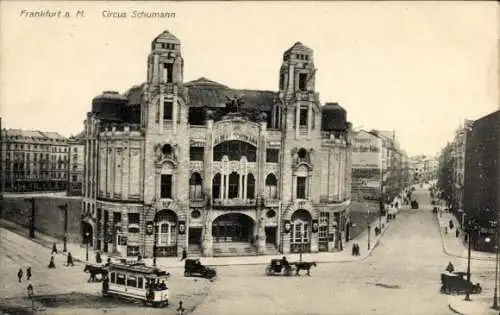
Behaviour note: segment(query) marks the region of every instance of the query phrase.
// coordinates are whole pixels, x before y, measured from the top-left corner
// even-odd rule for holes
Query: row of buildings
[[[410,175],[413,183],[427,183],[436,180],[437,178],[439,161],[438,157],[434,157],[423,155],[417,155],[409,158]]]
[[[356,205],[352,204],[352,192],[361,200],[390,202],[409,183],[408,160],[393,131],[354,131],[347,119],[347,111],[336,103],[321,104],[315,87],[316,73],[313,50],[298,42],[284,52],[279,70],[276,91],[235,89],[205,78],[184,82],[181,42],[166,30],[153,40],[147,62],[147,81],[131,88],[125,93],[106,91],[95,97],[84,122],[84,131],[71,144],[81,146],[83,155],[68,153],[69,162],[76,161],[82,165],[82,235],[93,248],[128,256],[177,256],[185,247],[192,254],[209,256],[224,255],[337,251],[349,237],[350,213]],[[70,179],[72,167],[68,163],[68,175]]]
[[[496,111],[474,121],[470,120],[465,120],[462,126],[457,129],[453,141],[444,148],[440,158],[439,187],[448,205],[456,214],[463,225],[468,226],[468,222],[473,219],[477,223],[475,229],[477,234],[472,243],[475,249],[493,251],[496,243],[496,230],[500,208],[500,169],[499,165],[500,155],[500,111]]]
[[[81,195],[81,186],[83,178],[83,142],[79,136],[67,138],[56,132],[50,132],[34,130],[8,129],[0,129],[1,183],[5,192],[10,193],[66,191],[71,195]]]

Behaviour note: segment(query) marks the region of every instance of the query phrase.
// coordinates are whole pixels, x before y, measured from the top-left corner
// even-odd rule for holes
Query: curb
[[[449,303],[448,306],[449,309],[456,314],[462,315],[466,315],[465,314],[460,312],[453,307],[451,303]]]
[[[445,236],[443,231],[442,230],[439,219],[439,214],[436,214],[436,218],[442,242],[442,245],[443,251],[446,255],[457,258],[464,259],[468,259],[468,257],[463,255],[459,255],[451,253],[448,249],[447,246],[446,236]],[[492,258],[482,258],[474,257],[470,256],[471,260],[488,261],[493,261],[496,259]]]
[[[318,264],[347,263],[365,260],[372,255],[372,253],[379,244],[381,239],[385,233],[390,227],[392,225],[392,221],[389,223],[386,222],[386,227],[381,233],[370,249],[366,254],[359,257],[337,260],[315,261]],[[13,230],[9,227],[5,225],[0,223],[0,227],[38,244],[48,249],[51,249],[51,246],[47,245],[42,241],[36,238],[36,233],[35,238],[31,238],[27,237],[22,232],[15,229]],[[250,266],[267,265],[269,262],[240,262],[238,263],[225,263],[205,264],[208,266],[226,267],[227,266]],[[83,260],[73,257],[73,261],[83,263],[89,263],[87,261]],[[166,268],[185,268],[182,266],[169,266],[163,265]],[[67,253],[61,252],[59,253],[67,257]],[[158,265],[162,266],[159,262]],[[332,254],[336,254],[333,251]]]

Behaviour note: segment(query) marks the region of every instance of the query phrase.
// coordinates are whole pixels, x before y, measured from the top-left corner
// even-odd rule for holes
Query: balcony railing
[[[256,206],[256,200],[254,199],[214,199],[213,202],[213,206],[232,207],[238,206],[241,207],[252,207]]]

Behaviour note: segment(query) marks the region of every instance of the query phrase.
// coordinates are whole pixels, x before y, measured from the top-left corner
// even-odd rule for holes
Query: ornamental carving
[[[165,160],[168,160],[175,163],[176,164],[178,160],[179,154],[179,147],[177,144],[171,145],[167,143],[159,143],[155,145],[154,149],[155,159],[156,163],[161,163]]]
[[[312,148],[308,149],[302,148],[294,148],[291,150],[292,160],[292,167],[295,171],[300,165],[304,165],[306,166],[310,169],[312,169],[313,165],[312,163],[313,159],[314,150]]]

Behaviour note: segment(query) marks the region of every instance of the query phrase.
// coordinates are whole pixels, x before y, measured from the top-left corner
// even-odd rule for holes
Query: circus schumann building
[[[351,124],[346,121],[346,111],[336,103],[320,104],[315,88],[315,68],[312,50],[298,42],[285,52],[279,74],[279,91],[237,90],[204,78],[185,83],[183,79],[184,61],[181,54],[181,42],[166,30],[153,40],[148,60],[147,83],[132,88],[123,95],[108,91],[94,98],[85,122],[85,159],[82,225],[85,237],[94,248],[119,255],[151,257],[178,256],[186,246],[189,254],[206,256],[331,251],[338,250],[347,237],[351,181]]]

